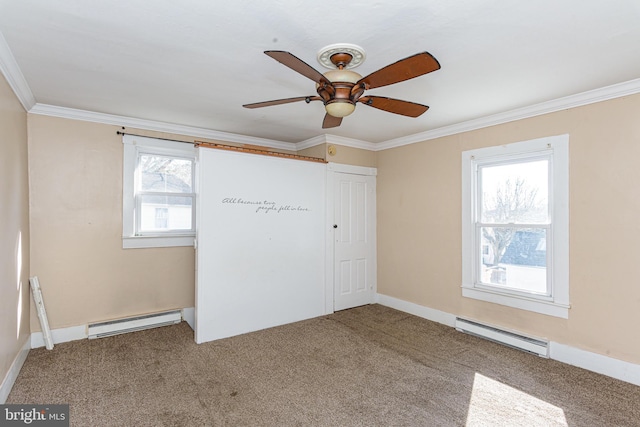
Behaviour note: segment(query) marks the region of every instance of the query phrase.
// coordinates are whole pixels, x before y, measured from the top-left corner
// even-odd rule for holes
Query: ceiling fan
[[[342,119],[353,112],[357,102],[385,111],[410,117],[417,117],[427,111],[429,107],[421,104],[381,96],[363,95],[366,90],[393,84],[414,78],[441,69],[438,61],[428,52],[419,53],[395,62],[364,77],[350,69],[359,65],[364,59],[364,50],[359,46],[347,44],[325,46],[318,54],[319,62],[331,70],[323,74],[289,52],[273,50],[263,52],[279,62],[315,82],[317,95],[282,99],[242,105],[250,109],[303,101],[309,103],[313,101],[322,101],[326,110],[322,128],[330,128],[340,126]]]

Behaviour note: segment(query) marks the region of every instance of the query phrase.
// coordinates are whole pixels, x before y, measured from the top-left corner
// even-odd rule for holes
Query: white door
[[[334,172],[334,222],[333,226],[334,242],[334,310],[340,310],[373,303],[376,290],[375,212],[375,199],[376,195],[375,176]]]

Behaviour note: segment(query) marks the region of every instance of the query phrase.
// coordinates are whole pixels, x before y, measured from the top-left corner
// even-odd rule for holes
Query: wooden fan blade
[[[357,85],[365,84],[367,89],[380,87],[393,84],[414,78],[428,73],[440,69],[440,64],[432,55],[427,52],[423,52],[398,61],[368,75],[357,82]]]
[[[320,100],[319,96],[307,96],[305,97],[299,97],[282,99],[262,102],[247,104],[243,105],[243,107],[252,109],[254,108],[258,108],[289,103],[301,101],[305,101],[308,103],[314,100]]]
[[[418,117],[429,109],[428,106],[407,101],[384,97],[373,96],[360,97],[359,102],[372,107],[389,112],[410,117]]]
[[[320,84],[321,83],[329,84],[329,81],[318,71],[306,63],[289,52],[283,51],[265,51],[264,53],[286,66],[310,79],[315,82]]]
[[[322,128],[331,128],[340,126],[342,119],[341,117],[336,117],[332,116],[327,113],[324,118]]]

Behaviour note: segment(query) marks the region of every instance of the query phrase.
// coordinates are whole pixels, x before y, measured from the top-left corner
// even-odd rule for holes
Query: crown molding
[[[513,110],[463,122],[379,143],[374,145],[374,151],[380,151],[465,132],[541,115],[558,111],[582,106],[625,96],[636,94],[640,92],[640,79],[637,79],[600,88]]]
[[[296,144],[292,143],[242,135],[202,128],[149,120],[69,108],[37,103],[28,112],[34,114],[107,124],[168,133],[242,144],[257,145],[271,148],[296,151]]]
[[[361,140],[328,134],[324,136],[326,136],[328,143],[337,144],[343,146],[368,150],[372,151],[376,151],[377,147],[377,144]]]
[[[36,100],[9,47],[2,33],[0,31],[0,72],[3,74],[9,85],[25,109],[27,112],[36,104]]]
[[[298,151],[309,148],[326,143],[327,143],[327,136],[328,135],[324,134],[323,135],[319,135],[315,137],[296,143],[296,150]]]
[[[297,150],[302,150],[326,143],[337,144],[343,146],[368,150],[372,151],[376,151],[376,145],[377,144],[361,140],[328,134],[324,134],[296,143]]]

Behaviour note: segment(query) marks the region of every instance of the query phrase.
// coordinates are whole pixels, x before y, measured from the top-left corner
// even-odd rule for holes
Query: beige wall
[[[372,167],[377,167],[377,152],[356,148],[335,144],[329,143],[320,144],[300,151],[296,154],[307,156],[321,158],[329,162],[359,166]],[[330,145],[334,146],[336,151],[334,155],[328,155],[327,150]]]
[[[640,94],[416,144],[378,152],[378,289],[380,293],[428,307],[553,340],[557,342],[634,363],[640,363],[640,341],[637,330],[640,320],[640,200],[638,186],[640,179]],[[465,298],[461,294],[461,152],[470,149],[504,144],[559,134],[570,134],[570,311],[568,320],[556,318]]]
[[[377,152],[339,145],[329,143],[329,145],[334,145],[336,152],[335,156],[327,155],[327,161],[338,163],[358,166],[373,167],[377,167]]]
[[[326,150],[327,144],[323,143],[303,150],[296,151],[298,155],[313,157],[317,158],[326,159],[327,155]]]
[[[51,329],[87,324],[86,323],[170,309],[194,306],[195,260],[193,247],[141,249],[122,249],[122,173],[123,150],[122,137],[115,133],[121,127],[29,114],[29,160],[31,187],[31,274],[39,276]],[[41,330],[36,314],[32,312],[31,331]],[[157,134],[157,136],[179,138],[173,135]]]
[[[4,78],[0,74],[0,382],[2,382],[19,352],[29,338],[29,257],[29,224],[27,142],[27,114]]]

